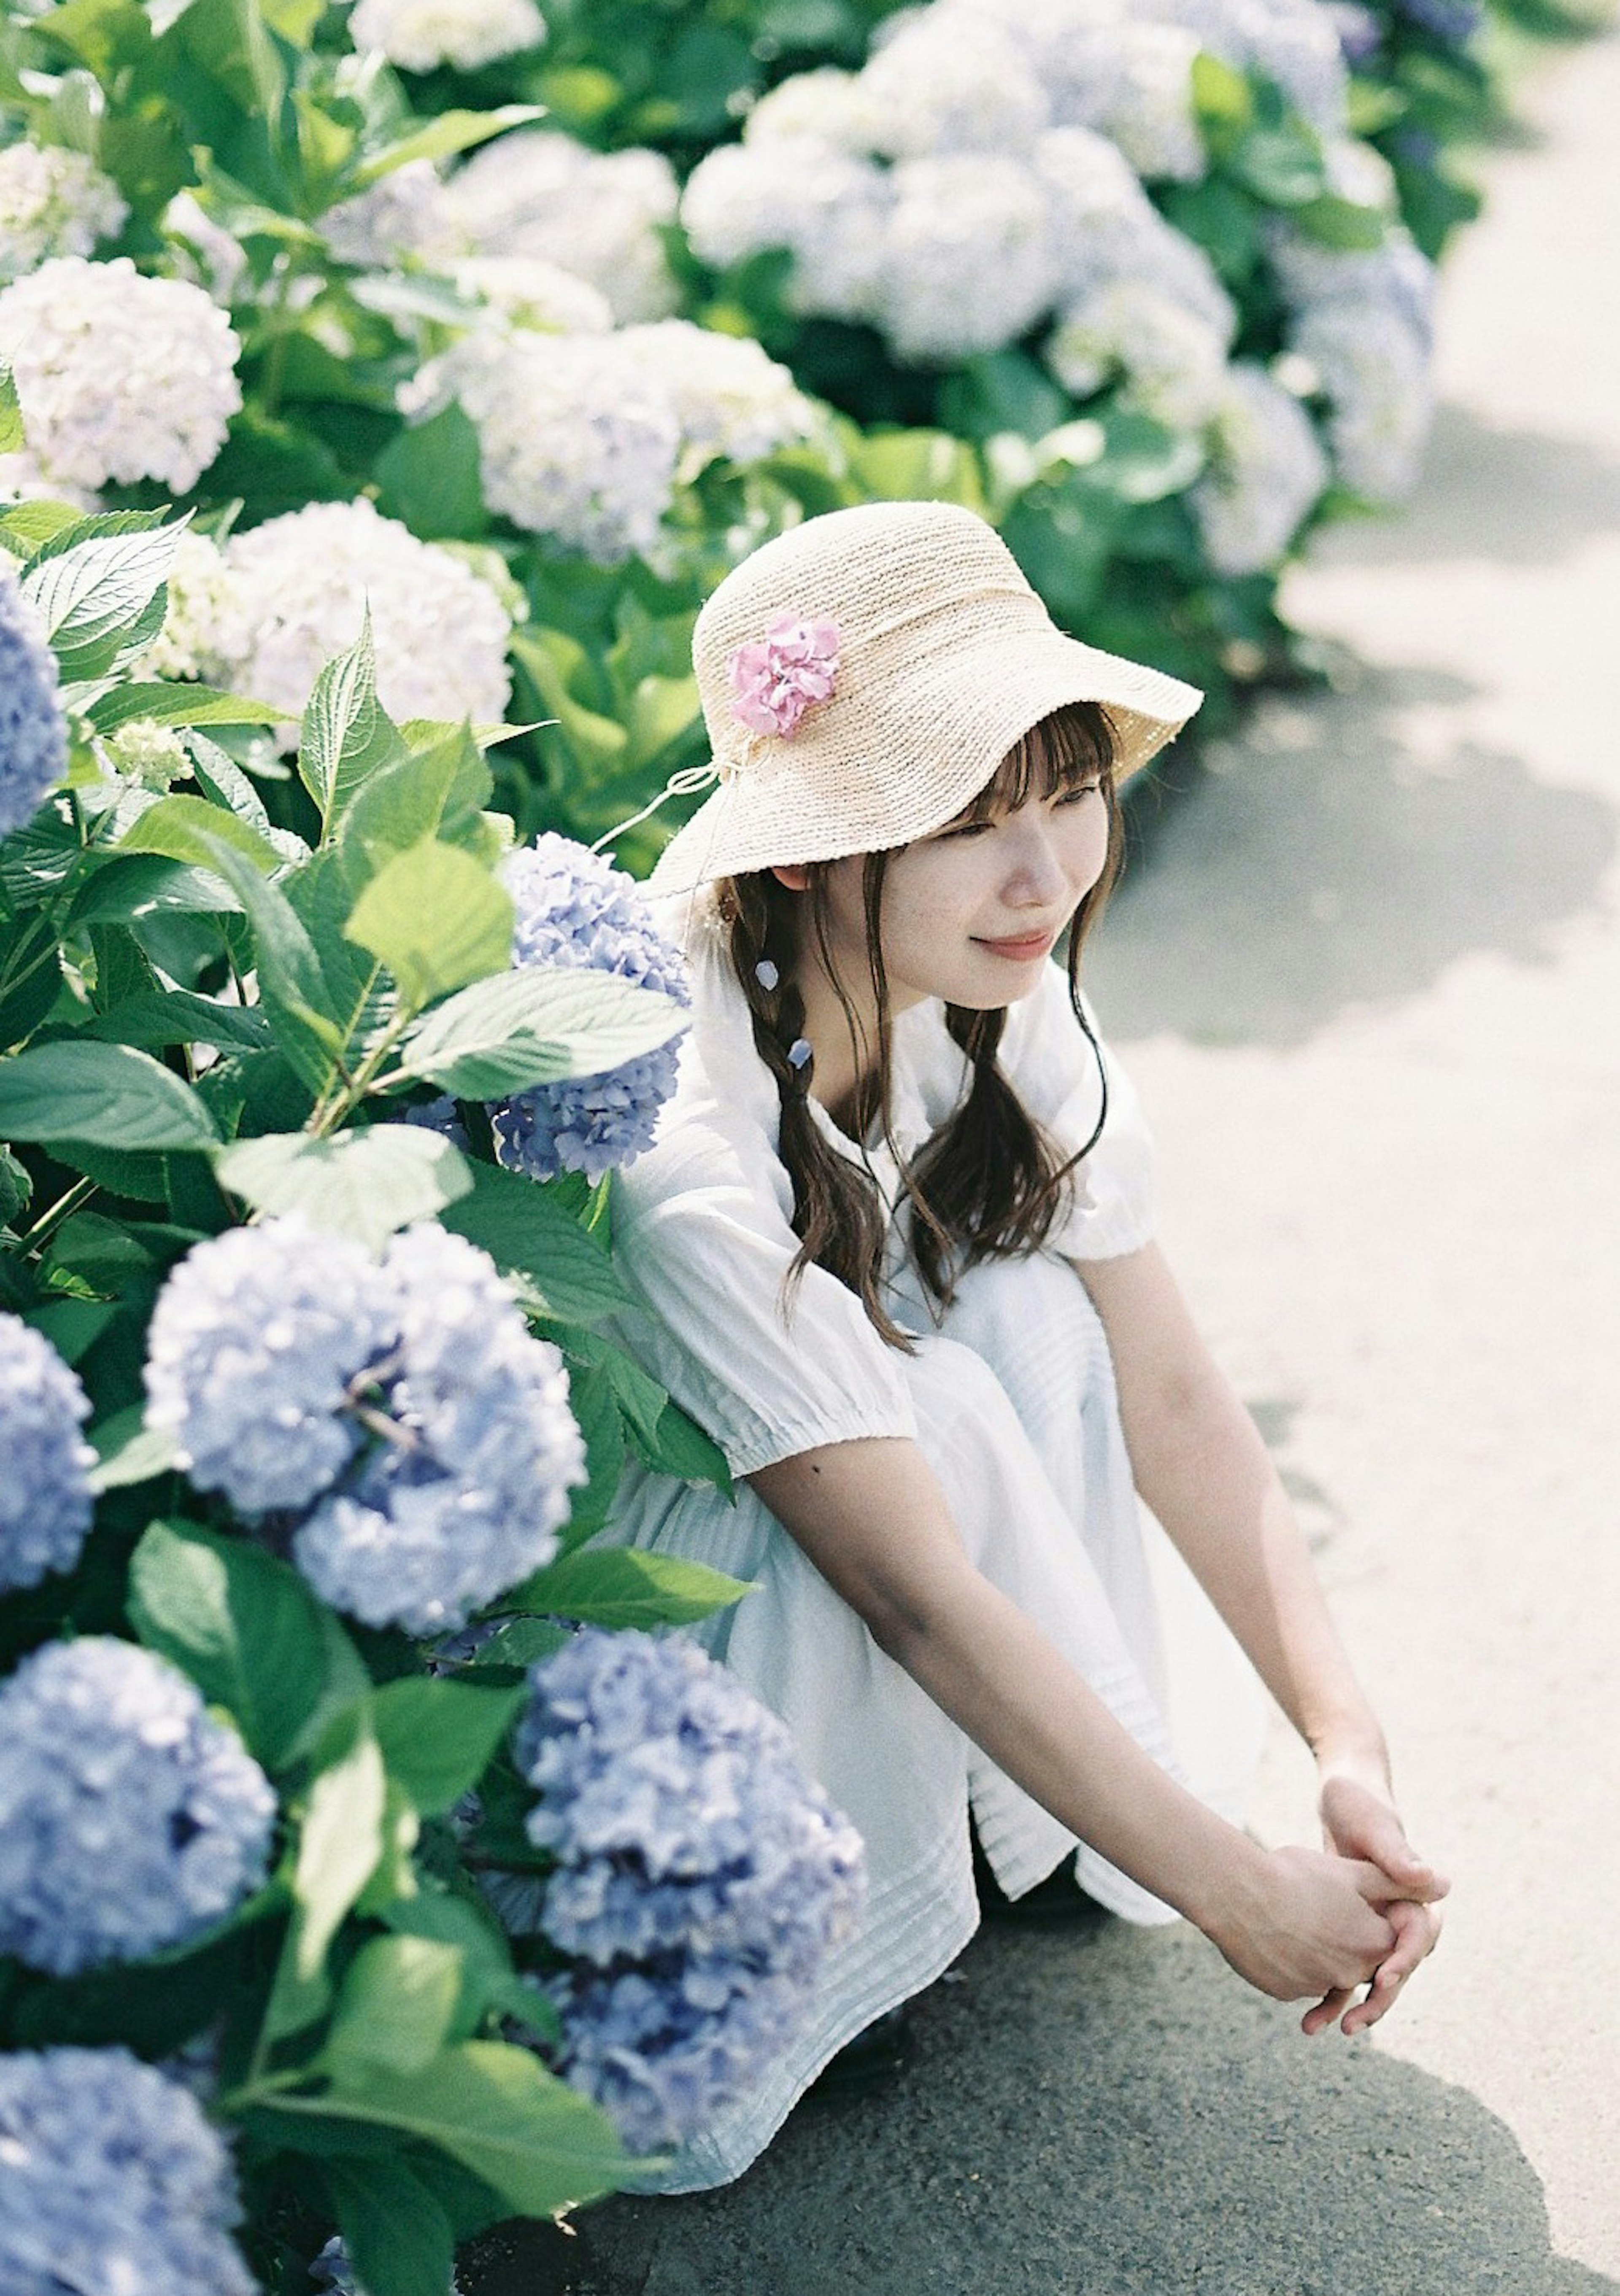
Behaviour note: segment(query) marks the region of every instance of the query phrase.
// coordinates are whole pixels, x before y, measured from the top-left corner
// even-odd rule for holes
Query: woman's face
[[[892,854],[884,878],[882,913],[883,955],[893,1011],[933,996],[970,1010],[1003,1007],[1033,992],[1043,964],[1084,896],[1099,881],[1110,840],[1108,807],[1098,782],[1092,780],[974,821],[965,818]],[[868,977],[862,856],[834,863],[826,878],[832,954],[847,991],[863,1002]]]

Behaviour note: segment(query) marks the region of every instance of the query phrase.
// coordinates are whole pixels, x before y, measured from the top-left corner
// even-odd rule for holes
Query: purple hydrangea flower
[[[382,1357],[393,1335],[388,1287],[377,1263],[355,1242],[310,1230],[301,1220],[289,1218],[228,1231],[194,1248],[173,1270],[159,1296],[148,1332],[147,1424],[173,1433],[181,1464],[200,1489],[220,1491],[249,1518],[304,1506],[328,1489],[360,1446],[359,1425],[345,1412],[353,1382]]]
[[[682,957],[654,924],[640,890],[628,873],[571,840],[549,832],[506,859],[501,874],[516,906],[514,964],[581,967],[609,972],[689,1004],[690,992]],[[678,1052],[673,1041],[597,1074],[541,1085],[490,1105],[498,1155],[503,1163],[544,1181],[564,1170],[582,1171],[593,1185],[608,1170],[629,1162],[651,1144],[659,1110],[675,1089]]]
[[[393,1239],[382,1267],[393,1294],[393,1350],[380,1377],[386,1422],[364,1462],[317,1505],[293,1538],[294,1559],[324,1599],[374,1625],[394,1622],[423,1635],[462,1627],[470,1613],[552,1559],[572,1488],[586,1478],[585,1447],[568,1405],[568,1378],[556,1348],[530,1335],[511,1292],[488,1256],[463,1238],[425,1223]]]
[[[588,1629],[531,1672],[532,1699],[514,1741],[517,1764],[541,1796],[526,1824],[531,1839],[557,1860],[539,1908],[539,1928],[580,1964],[557,1987],[565,2025],[565,2077],[606,2108],[633,2147],[678,2141],[747,2086],[805,2013],[826,1953],[852,1925],[864,1882],[860,1840],[803,1771],[789,1732],[725,1670],[685,1640]]]
[[[10,1314],[0,1314],[0,1451],[7,1464],[0,1491],[0,1591],[36,1586],[48,1571],[69,1571],[78,1561],[93,1514],[93,1500],[86,1477],[96,1456],[79,1432],[91,1407],[78,1379],[43,1336]]]
[[[0,561],[0,837],[29,822],[48,792],[64,775],[68,760],[68,731],[58,695],[58,668],[35,615],[9,566]]]
[[[0,1780],[0,1950],[54,1975],[70,1975],[111,1962],[133,1961],[184,1943],[230,1912],[264,1880],[277,1803],[267,1779],[232,1731],[207,1715],[196,1687],[153,1652],[109,1636],[47,1644],[23,1660],[0,1691],[0,1740],[7,1752]]]
[[[242,2216],[229,2152],[191,2095],[123,2048],[58,2048],[0,2055],[0,2165],[7,2196],[0,2216],[0,2285],[8,2296],[65,2296],[68,2291],[120,2296],[255,2296],[254,2283],[229,2234]]]

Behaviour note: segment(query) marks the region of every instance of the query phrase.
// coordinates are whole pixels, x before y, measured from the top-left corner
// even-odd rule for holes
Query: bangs
[[[1106,787],[1109,784],[1115,751],[1114,731],[1105,708],[1094,702],[1074,702],[1063,707],[1038,721],[1015,744],[974,799],[954,818],[962,823],[979,822],[1021,806],[1033,797],[1047,799],[1100,776]]]

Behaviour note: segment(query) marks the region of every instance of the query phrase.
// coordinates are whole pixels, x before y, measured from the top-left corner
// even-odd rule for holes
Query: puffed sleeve
[[[776,1086],[747,1038],[746,1007],[717,1013],[700,983],[693,1029],[682,1044],[678,1091],[663,1111],[653,1146],[614,1178],[614,1253],[628,1281],[651,1312],[620,1334],[643,1365],[713,1436],[739,1477],[808,1448],[862,1437],[915,1437],[916,1423],[900,1357],[879,1338],[855,1294],[824,1268],[809,1265],[785,1300],[783,1285],[799,1246],[790,1223],[792,1187],[775,1145]]]
[[[1122,1256],[1146,1245],[1154,1233],[1154,1149],[1135,1089],[1118,1059],[1100,1042],[1095,1050],[1073,1015],[1065,976],[1056,964],[1046,966],[1040,986],[1010,1010],[1000,1051],[1002,1065],[1024,1104],[1067,1154],[1081,1149],[1091,1136],[1103,1109],[1103,1074],[1106,1078],[1106,1111],[1101,1132],[1076,1173],[1071,1210],[1048,1239],[1048,1248],[1073,1259],[1099,1259]]]

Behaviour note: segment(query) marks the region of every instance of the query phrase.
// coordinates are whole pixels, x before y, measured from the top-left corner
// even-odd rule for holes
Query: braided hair
[[[810,1263],[826,1267],[859,1296],[868,1316],[887,1343],[909,1352],[913,1343],[887,1312],[881,1290],[889,1214],[869,1168],[840,1152],[819,1128],[809,1103],[814,1063],[803,1032],[806,1006],[794,980],[804,930],[846,1013],[858,1075],[852,1130],[859,1140],[876,1128],[895,1156],[910,1218],[909,1248],[926,1293],[942,1309],[950,1305],[961,1275],[981,1261],[1038,1250],[1067,1203],[1074,1168],[1093,1144],[1107,1111],[1102,1062],[1103,1113],[1083,1148],[1065,1158],[1025,1109],[997,1062],[1007,1010],[946,1006],[946,1028],[967,1060],[971,1084],[964,1102],[908,1164],[890,1133],[890,997],[882,957],[880,923],[887,853],[865,856],[862,890],[876,1026],[870,1032],[836,976],[829,940],[826,863],[811,865],[805,896],[787,891],[768,869],[725,879],[718,888],[720,917],[728,929],[730,961],[748,1004],[755,1048],[776,1080],[781,1108],[779,1150],[794,1189],[793,1227],[802,1242],[787,1282],[792,1288]],[[1076,912],[1066,952],[1071,1004],[1095,1052],[1096,1041],[1079,999],[1078,968],[1082,940],[1100,911],[1119,865],[1122,830],[1113,784],[1114,732],[1098,704],[1073,703],[1051,713],[1022,737],[963,816],[975,820],[1098,777],[1109,811],[1109,839],[1104,871]]]

